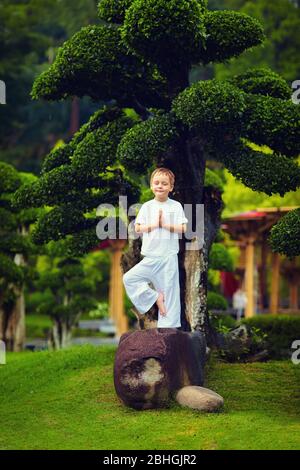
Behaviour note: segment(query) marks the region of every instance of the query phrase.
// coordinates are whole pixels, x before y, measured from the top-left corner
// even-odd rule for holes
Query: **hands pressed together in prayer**
[[[186,225],[185,223],[181,224],[169,224],[165,223],[164,219],[163,210],[159,208],[159,214],[158,219],[155,223],[150,225],[142,224],[137,224],[135,225],[135,229],[137,233],[142,232],[150,232],[155,229],[159,228],[163,228],[170,231],[170,232],[183,233],[186,231]]]

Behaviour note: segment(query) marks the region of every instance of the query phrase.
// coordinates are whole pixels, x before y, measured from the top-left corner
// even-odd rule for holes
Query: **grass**
[[[113,363],[116,346],[96,346],[84,345],[57,352],[43,351],[39,352],[7,353],[7,365],[0,366],[0,414],[1,418],[0,449],[87,449],[132,450],[145,449],[149,450],[244,449],[300,449],[300,366],[293,365],[291,361],[245,364],[229,364],[212,362],[205,385],[221,394],[225,400],[224,410],[216,414],[204,414],[174,405],[168,409],[158,410],[136,411],[122,405],[115,393],[113,382]]]

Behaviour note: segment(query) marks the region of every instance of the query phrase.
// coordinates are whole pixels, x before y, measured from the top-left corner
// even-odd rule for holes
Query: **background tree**
[[[95,0],[79,0],[75,3],[57,0],[2,0],[0,6],[0,22],[3,26],[0,31],[1,51],[0,79],[5,82],[7,95],[6,105],[0,106],[0,132],[1,136],[0,151],[0,159],[14,165],[18,170],[39,173],[42,158],[60,138],[66,138],[74,128],[74,123],[84,123],[95,108],[89,99],[83,100],[80,106],[80,114],[76,101],[44,104],[30,100],[30,91],[34,78],[52,63],[57,46],[84,25],[97,20]]]
[[[31,242],[29,233],[31,224],[37,219],[37,210],[31,209],[24,209],[16,210],[12,205],[12,199],[16,190],[24,184],[27,184],[34,179],[33,175],[29,175],[17,172],[11,165],[1,162],[0,165],[0,215],[1,219],[0,238],[0,337],[6,344],[7,349],[13,351],[19,351],[23,349],[25,340],[25,308],[24,289],[26,280],[33,274],[28,266],[29,256],[35,252],[35,247]]]
[[[50,316],[53,323],[52,329],[48,339],[49,346],[53,349],[60,349],[69,346],[71,342],[72,332],[81,315],[89,311],[97,306],[95,298],[96,286],[94,282],[86,277],[82,261],[79,259],[65,256],[65,242],[55,242],[47,246],[46,250],[47,254],[51,259],[52,268],[39,273],[34,285],[37,291],[44,292],[44,296],[41,300],[36,313]]]
[[[213,160],[222,163],[233,175],[247,186],[270,195],[298,189],[300,182],[300,171],[295,159],[299,151],[299,109],[290,100],[290,87],[281,77],[267,69],[253,70],[226,80],[214,80],[198,81],[190,86],[189,77],[193,65],[226,61],[263,42],[264,34],[259,21],[247,15],[232,11],[209,11],[205,0],[125,0],[121,1],[103,0],[99,4],[99,15],[104,24],[84,27],[60,48],[53,64],[35,82],[32,93],[34,98],[58,100],[73,96],[89,96],[96,100],[111,100],[111,107],[97,113],[62,150],[47,157],[43,175],[38,185],[20,192],[18,199],[21,204],[47,204],[56,206],[39,225],[40,238],[44,240],[69,236],[78,242],[76,247],[83,250],[95,240],[95,219],[83,216],[86,210],[96,206],[97,195],[86,194],[87,188],[96,187],[101,192],[109,191],[111,198],[116,188],[115,179],[108,181],[105,177],[113,164],[115,173],[123,179],[125,167],[129,175],[142,175],[155,165],[167,166],[176,173],[176,181],[173,196],[183,204],[192,204],[194,210],[189,229],[195,230],[195,209],[197,204],[205,204],[204,243],[202,248],[197,239],[192,242],[196,250],[186,250],[182,239],[180,258],[180,277],[182,297],[182,324],[184,329],[209,331],[207,308],[207,276],[209,252],[219,230],[223,204],[220,189],[216,186],[205,187],[206,163]],[[265,154],[252,148],[250,142],[271,147],[273,153]],[[139,255],[133,244],[129,259],[132,266],[137,260]],[[89,243],[77,234],[83,229],[91,230]],[[128,118],[127,108],[134,110]]]
[[[300,14],[299,5],[295,2],[288,0],[275,0],[271,2],[267,0],[222,0],[217,2],[218,8],[235,9],[243,13],[250,15],[260,21],[264,28],[266,39],[262,47],[246,53],[239,57],[230,61],[226,64],[216,64],[214,68],[215,72],[217,78],[222,79],[245,71],[250,67],[271,67],[273,71],[278,73],[291,84],[295,80],[299,78],[300,74],[300,40],[298,32],[300,27]]]

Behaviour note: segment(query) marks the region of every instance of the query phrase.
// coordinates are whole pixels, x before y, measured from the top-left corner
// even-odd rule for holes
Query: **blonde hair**
[[[173,172],[166,168],[162,167],[160,168],[156,168],[152,173],[150,179],[150,186],[152,183],[152,181],[156,174],[163,174],[168,176],[170,181],[171,186],[173,187],[175,182],[175,176]]]

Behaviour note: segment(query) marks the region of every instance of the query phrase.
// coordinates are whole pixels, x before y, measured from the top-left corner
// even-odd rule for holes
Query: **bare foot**
[[[156,303],[159,309],[160,313],[162,316],[166,316],[166,308],[164,304],[164,296],[162,292],[160,292],[157,299]]]

